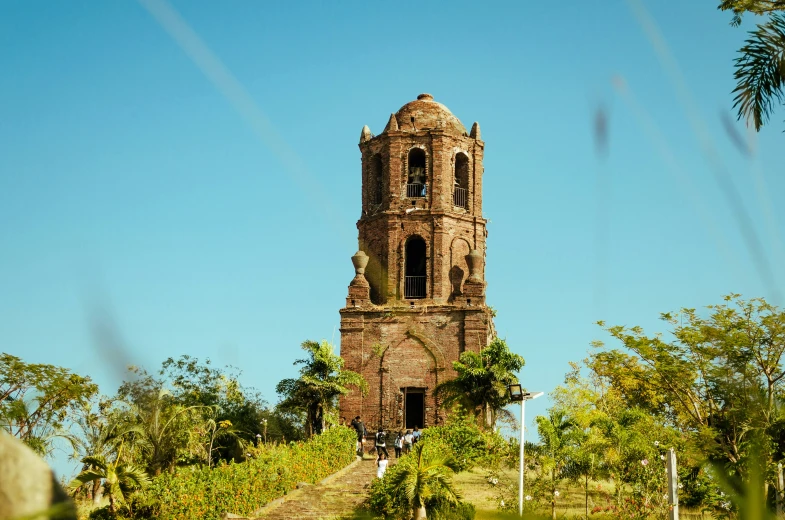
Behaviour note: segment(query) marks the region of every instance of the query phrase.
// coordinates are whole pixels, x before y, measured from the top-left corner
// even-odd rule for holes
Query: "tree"
[[[780,11],[785,10],[785,0],[721,0],[719,7],[720,10],[731,10],[734,14],[731,24],[735,26],[741,25],[742,15],[746,12],[750,12],[757,15],[764,15]]]
[[[587,379],[581,376],[578,363],[570,362],[571,369],[566,375],[564,385],[554,389],[551,396],[556,408],[566,411],[574,425],[569,439],[567,463],[563,472],[570,480],[583,485],[585,516],[588,520],[589,512],[589,480],[596,480],[607,475],[606,467],[603,455],[606,442],[597,425],[611,413],[619,410],[619,402],[609,385],[605,384],[593,371]]]
[[[98,410],[93,410],[90,404],[85,405],[74,422],[74,426],[81,430],[80,435],[75,435],[74,442],[74,458],[81,460],[109,459],[116,453],[123,440],[134,434],[139,435],[143,433],[137,425],[128,423],[120,416],[112,411],[110,402],[101,401],[98,405]],[[102,497],[101,479],[95,479],[91,492],[94,504],[99,504]],[[83,463],[82,471],[99,469]]]
[[[141,433],[131,436],[131,449],[136,460],[154,475],[158,475],[163,471],[173,469],[178,461],[192,462],[203,460],[200,433],[207,434],[204,425],[211,408],[201,405],[184,405],[179,402],[161,379],[157,379],[139,367],[131,367],[132,380],[124,382],[119,389],[114,413],[118,414],[126,423],[138,427]]]
[[[742,16],[746,11],[759,15],[769,15],[769,19],[764,23],[758,25],[739,51],[741,56],[736,59],[734,76],[737,82],[733,106],[737,111],[737,118],[753,123],[757,132],[766,123],[773,111],[773,103],[785,101],[785,16],[777,12],[785,10],[785,0],[722,0],[719,6],[720,10],[731,10],[734,14],[731,24],[736,26],[740,25]]]
[[[481,417],[486,429],[493,429],[499,415],[514,421],[513,417],[504,407],[510,403],[508,385],[519,382],[514,372],[519,372],[525,363],[523,357],[510,351],[505,341],[497,337],[486,347],[478,353],[470,351],[463,352],[458,361],[453,362],[453,367],[457,374],[455,378],[439,384],[434,391],[436,397],[448,408],[459,403],[463,408],[472,412],[477,417]]]
[[[350,387],[358,387],[363,394],[367,391],[368,385],[362,375],[352,371],[343,369],[343,359],[334,353],[333,345],[325,341],[319,342],[309,340],[302,343],[301,347],[308,354],[308,358],[296,360],[294,365],[302,365],[299,379],[284,379],[278,383],[276,390],[283,398],[278,407],[283,411],[296,411],[304,414],[308,437],[322,432],[325,428],[327,415],[336,409],[338,396],[350,393]]]
[[[737,81],[733,106],[738,110],[737,118],[752,121],[757,131],[766,123],[773,111],[773,105],[775,101],[782,103],[785,99],[785,16],[781,14],[773,14],[767,22],[757,26],[738,53],[742,55],[736,59],[734,77]]]
[[[92,468],[81,472],[71,483],[71,487],[76,489],[85,484],[104,481],[105,491],[109,498],[109,509],[113,515],[116,511],[116,503],[123,503],[130,492],[137,488],[141,488],[149,484],[149,478],[143,470],[131,464],[122,462],[122,445],[114,462],[108,462],[105,456],[89,456],[82,459],[82,463]]]
[[[98,391],[97,386],[87,377],[78,376],[67,369],[51,365],[26,363],[19,358],[6,353],[0,353],[0,426],[12,435],[16,436],[41,455],[46,455],[51,451],[53,439],[63,437],[70,441],[74,440],[65,429],[67,422]]]
[[[460,497],[458,492],[453,486],[451,477],[457,468],[453,459],[435,444],[423,441],[415,444],[410,454],[398,462],[391,484],[393,492],[392,500],[402,499],[410,506],[413,520],[427,520],[426,504],[430,499],[438,497],[454,503],[459,501]]]
[[[208,419],[205,426],[208,436],[208,441],[204,447],[205,461],[210,468],[213,460],[214,452],[222,447],[215,443],[223,439],[228,440],[230,444],[236,447],[241,451],[244,451],[245,443],[238,431],[229,420],[224,420],[216,422],[214,419]]]
[[[708,306],[710,313],[706,318],[699,316],[694,309],[683,309],[678,313],[665,313],[660,317],[672,327],[672,341],[666,341],[661,335],[647,336],[640,327],[606,327],[607,331],[624,345],[631,355],[614,351],[597,353],[593,357],[605,372],[618,380],[624,374],[661,397],[658,416],[665,418],[691,439],[692,444],[709,458],[727,463],[733,471],[744,473],[750,441],[768,439],[764,444],[770,446],[770,434],[782,420],[778,399],[782,392],[785,376],[782,357],[785,352],[785,313],[761,299],[743,300],[740,295],[732,294],[725,297],[725,304]],[[773,463],[774,451],[768,447],[768,462]],[[633,360],[637,370],[629,371],[628,367]],[[649,411],[658,409],[652,405]]]
[[[204,444],[209,444],[212,434],[219,433],[225,438],[231,438],[235,441],[211,453],[210,461],[214,458],[227,460],[237,458],[238,452],[237,447],[254,442],[256,434],[262,434],[261,422],[270,415],[260,394],[251,388],[244,388],[239,381],[241,372],[229,365],[221,369],[212,366],[209,358],[202,363],[196,358],[184,355],[177,359],[169,358],[163,362],[159,375],[164,386],[170,389],[173,400],[183,407],[198,406],[203,413],[204,429],[207,438]],[[231,428],[215,429],[219,424],[231,424]],[[274,427],[280,426],[276,420]]]
[[[557,485],[559,481],[567,476],[566,468],[569,461],[570,449],[570,436],[577,425],[563,409],[550,409],[548,416],[537,416],[536,419],[540,440],[543,467],[550,472],[551,490],[550,494],[552,518],[556,519],[556,499],[558,495]]]

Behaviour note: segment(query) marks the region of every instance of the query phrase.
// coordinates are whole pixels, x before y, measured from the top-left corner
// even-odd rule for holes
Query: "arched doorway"
[[[408,156],[408,173],[406,191],[407,198],[421,198],[426,196],[426,186],[427,182],[426,167],[426,155],[424,150],[415,147],[410,150]]]
[[[453,206],[468,209],[469,165],[469,158],[463,153],[457,153],[455,159],[455,169],[453,193]]]
[[[426,247],[425,241],[420,236],[413,236],[406,242],[405,251],[405,266],[404,297],[408,299],[420,299],[426,297],[427,289],[427,270]]]

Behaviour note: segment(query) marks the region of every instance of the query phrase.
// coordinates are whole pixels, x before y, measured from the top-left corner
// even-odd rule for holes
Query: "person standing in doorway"
[[[415,444],[420,440],[421,434],[421,433],[417,426],[415,426],[413,430],[412,437],[413,435],[413,444]]]
[[[389,456],[389,455],[386,449],[386,434],[380,426],[376,435],[375,440],[375,445],[378,456],[384,454],[386,460]]]

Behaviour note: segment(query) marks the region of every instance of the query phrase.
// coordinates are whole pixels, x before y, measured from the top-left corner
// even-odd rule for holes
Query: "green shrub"
[[[427,441],[437,440],[449,447],[458,465],[457,471],[465,471],[477,465],[486,466],[495,466],[508,451],[507,442],[497,432],[485,432],[479,428],[472,417],[459,410],[451,416],[448,422],[442,426],[431,427],[423,431],[422,440]]]
[[[116,517],[112,515],[109,511],[109,506],[105,506],[103,507],[97,508],[90,512],[89,516],[89,520],[114,520]]]
[[[411,517],[412,510],[408,500],[400,493],[395,492],[392,483],[400,473],[417,464],[413,454],[409,454],[401,457],[396,464],[388,469],[382,479],[374,479],[371,484],[366,506],[374,513],[386,519],[407,519]],[[473,520],[475,512],[471,504],[461,502],[454,504],[445,496],[437,493],[427,499],[425,504],[429,520]],[[428,441],[424,439],[420,441],[430,453],[451,453],[451,448],[439,439],[431,437]]]
[[[165,520],[192,518],[216,520],[227,512],[248,516],[265,504],[288,493],[295,488],[298,482],[315,483],[349,464],[355,457],[356,434],[351,429],[344,427],[335,427],[308,441],[276,446],[265,446],[251,450],[251,456],[246,462],[223,464],[211,469],[191,467],[178,470],[175,474],[163,474],[155,478],[150,486],[142,493],[138,494],[132,508],[135,519],[150,518]]]
[[[471,503],[461,502],[457,504],[453,504],[448,502],[435,502],[432,507],[428,512],[428,516],[429,520],[474,520],[476,512],[474,507]]]
[[[391,483],[396,475],[402,471],[405,463],[408,459],[409,455],[403,455],[394,466],[389,467],[385,473],[384,477],[380,479],[376,478],[371,482],[369,496],[367,503],[368,508],[375,513],[386,518],[407,518],[411,511],[407,503],[400,496],[396,496]]]

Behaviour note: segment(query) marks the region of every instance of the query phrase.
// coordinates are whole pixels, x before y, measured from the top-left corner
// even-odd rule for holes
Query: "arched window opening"
[[[463,153],[457,153],[455,159],[455,173],[454,178],[453,201],[454,206],[462,208],[468,209],[469,177],[469,158]]]
[[[371,158],[370,165],[369,179],[370,189],[370,204],[379,204],[382,202],[383,186],[383,171],[382,160],[380,154],[376,154]]]
[[[404,296],[408,299],[418,299],[426,297],[426,246],[424,240],[419,237],[413,237],[407,241],[405,249],[405,279]]]
[[[421,198],[426,196],[427,187],[426,180],[426,155],[423,149],[417,148],[412,148],[409,153],[408,160],[408,176],[406,190],[407,197],[412,198]]]

